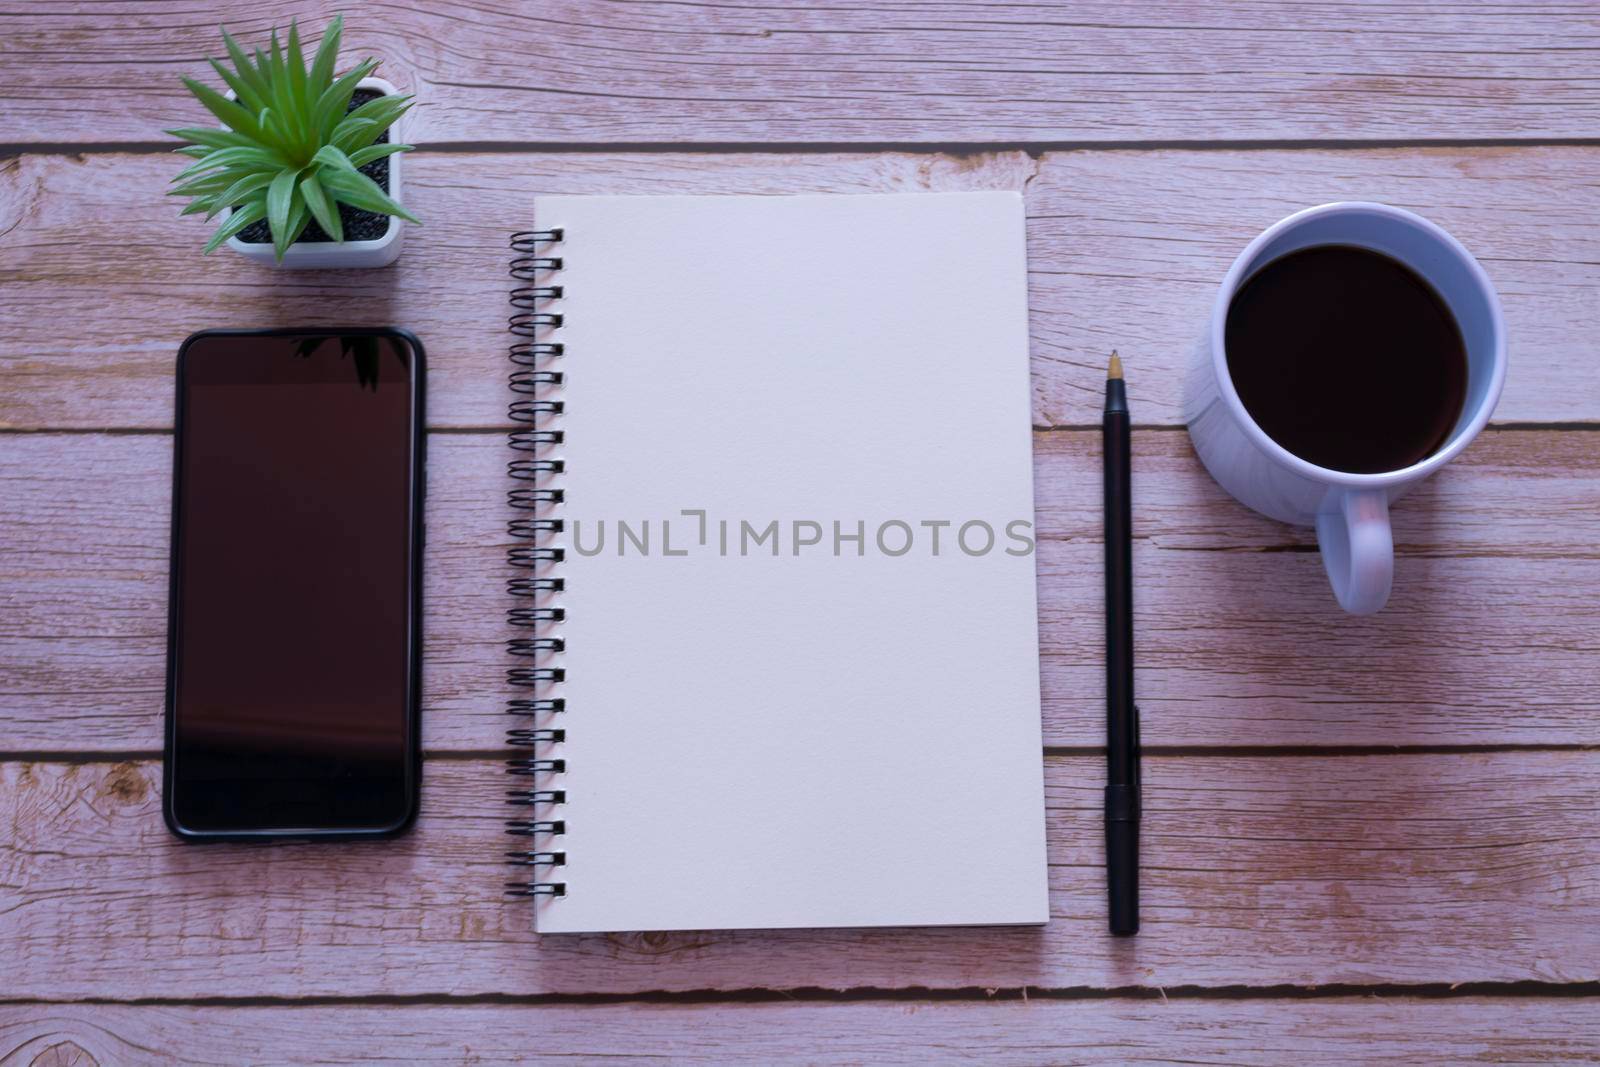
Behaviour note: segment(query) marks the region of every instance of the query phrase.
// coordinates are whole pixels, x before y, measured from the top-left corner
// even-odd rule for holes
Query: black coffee
[[[1460,329],[1438,293],[1414,271],[1386,255],[1353,246],[1331,245],[1304,249],[1275,260],[1252,275],[1233,298],[1226,320],[1225,341],[1229,373],[1246,410],[1268,435],[1292,453],[1322,467],[1356,474],[1400,470],[1425,458],[1444,445],[1463,409],[1467,382],[1467,356]]]

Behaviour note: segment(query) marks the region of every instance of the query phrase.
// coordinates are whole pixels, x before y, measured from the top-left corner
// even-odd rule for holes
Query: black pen
[[[1134,699],[1130,473],[1131,457],[1130,420],[1120,358],[1114,351],[1110,357],[1103,422],[1106,655],[1108,777],[1105,792],[1105,831],[1110,933],[1129,936],[1138,932],[1138,830],[1141,811],[1139,715]]]

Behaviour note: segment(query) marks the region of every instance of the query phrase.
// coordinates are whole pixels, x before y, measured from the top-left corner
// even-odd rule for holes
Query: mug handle
[[[1391,591],[1394,559],[1387,495],[1383,490],[1345,490],[1340,496],[1337,509],[1319,514],[1316,521],[1317,538],[1324,565],[1339,604],[1348,612],[1359,615],[1373,614],[1385,605]]]

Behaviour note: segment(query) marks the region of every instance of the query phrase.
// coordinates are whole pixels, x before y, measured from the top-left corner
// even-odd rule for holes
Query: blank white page
[[[547,780],[567,801],[542,816],[563,819],[565,866],[539,873],[567,890],[536,905],[540,931],[1041,923],[1048,919],[1032,517],[1031,434],[1023,207],[1016,193],[762,197],[538,197],[536,225],[563,230],[558,299],[560,356],[565,504],[563,621],[563,712],[540,723],[565,729],[565,773]]]

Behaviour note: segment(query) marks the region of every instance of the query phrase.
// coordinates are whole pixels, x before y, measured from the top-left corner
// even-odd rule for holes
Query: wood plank
[[[1433,6],[1352,0],[1308,10],[1292,2],[1166,0],[1157,3],[1069,2],[836,4],[823,1],[749,5],[548,1],[530,9],[511,4],[449,0],[425,7],[377,7],[350,19],[345,56],[373,54],[384,59],[383,74],[422,99],[413,136],[426,144],[471,141],[611,142],[1084,141],[1358,138],[1591,137],[1600,118],[1591,55],[1600,40],[1600,25],[1583,4]],[[0,19],[9,54],[0,90],[7,102],[6,141],[91,142],[152,139],[202,112],[183,96],[177,77],[206,75],[203,56],[220,54],[218,21],[252,43],[294,15],[315,26],[342,6],[335,0],[228,0],[195,10],[146,0],[119,4],[115,19],[90,0],[35,0]]]
[[[1590,432],[1495,431],[1396,507],[1397,590],[1389,609],[1373,619],[1347,617],[1333,603],[1309,532],[1263,520],[1226,497],[1196,463],[1183,433],[1148,430],[1136,436],[1139,680],[1146,741],[1152,745],[1600,744],[1600,707],[1592,683],[1600,610],[1592,595],[1600,562],[1589,519],[1600,456]],[[11,751],[160,751],[171,442],[166,436],[41,434],[0,437],[0,640],[0,736]],[[424,737],[430,751],[498,748],[503,726],[504,442],[495,434],[433,434],[430,446]],[[1104,743],[1098,432],[1072,431],[1035,434],[1045,735],[1051,745],[1092,746]]]
[[[1045,762],[1052,921],[1045,927],[536,936],[525,905],[500,898],[504,773],[497,762],[437,759],[426,764],[422,819],[408,837],[372,845],[187,846],[171,838],[160,819],[157,762],[0,764],[0,942],[7,946],[6,996],[31,999],[523,994],[766,989],[1041,988],[1500,982],[1593,982],[1600,978],[1600,841],[1592,822],[1600,796],[1600,750],[1304,758],[1152,758],[1146,762],[1142,933],[1135,941],[1106,934],[1102,856],[1102,762],[1091,756],[1051,757]]]
[[[1185,371],[1220,279],[1234,256],[1262,228],[1300,206],[1335,199],[1379,199],[1418,210],[1451,229],[1483,260],[1502,292],[1513,351],[1499,421],[1600,421],[1600,362],[1590,358],[1600,322],[1600,193],[1598,148],[1442,148],[1374,151],[1052,152],[1037,161],[1020,152],[958,156],[893,153],[772,155],[494,155],[417,153],[408,163],[408,192],[427,224],[411,230],[401,262],[383,271],[270,273],[224,251],[202,261],[196,253],[208,228],[160,195],[176,164],[166,156],[26,156],[0,162],[0,279],[8,296],[0,310],[0,428],[166,427],[171,423],[173,353],[186,333],[208,326],[401,323],[417,330],[433,355],[431,403],[436,426],[486,426],[504,421],[507,232],[523,224],[534,193],[792,192],[1004,188],[1025,190],[1029,213],[1034,416],[1039,425],[1083,425],[1097,422],[1106,353],[1118,347],[1127,363],[1140,424],[1178,424]],[[108,263],[139,265],[109,272]]]
[[[1312,1000],[1061,1000],[1034,998],[1029,1000],[710,1003],[507,1004],[227,1007],[84,1005],[0,1006],[0,1045],[19,1063],[208,1063],[210,1050],[224,1048],[237,1063],[523,1062],[567,1057],[612,1061],[679,1059],[700,1063],[917,1064],[972,1059],[988,1064],[1099,1062],[1154,1064],[1217,1062],[1275,1067],[1288,1059],[1309,1065],[1591,1061],[1600,1056],[1591,1001],[1521,998],[1335,998]]]

